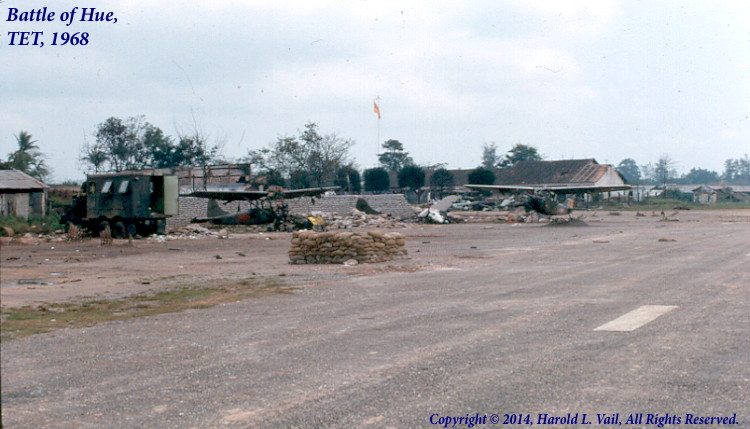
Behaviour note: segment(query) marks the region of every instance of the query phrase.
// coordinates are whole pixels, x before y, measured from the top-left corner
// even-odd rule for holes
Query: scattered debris
[[[210,229],[198,224],[190,224],[184,227],[171,230],[168,234],[162,235],[155,234],[146,238],[146,240],[160,242],[164,242],[173,240],[196,239],[211,237],[222,239],[230,238],[227,229]]]
[[[658,221],[679,221],[679,219],[674,218],[679,212],[680,211],[675,211],[668,215],[666,215],[664,211],[661,211],[661,219]]]
[[[447,212],[454,204],[460,200],[460,197],[456,195],[449,195],[438,201],[431,206],[431,208],[436,210],[440,212]]]
[[[658,239],[658,242],[674,242],[677,240],[670,238],[663,237]]]
[[[564,225],[573,226],[585,226],[587,225],[584,220],[584,216],[572,217],[572,216],[567,218],[559,217],[554,217],[549,220],[548,225],[551,226],[560,226]]]
[[[18,285],[46,285],[49,284],[45,282],[40,279],[19,279],[17,282]]]
[[[68,231],[65,238],[69,241],[80,241],[84,238],[84,234],[82,230],[78,226],[71,222],[68,222]]]
[[[315,212],[311,213],[312,216],[322,216],[326,221],[326,225],[328,229],[376,228],[379,229],[393,229],[408,228],[408,225],[387,215],[381,214],[369,214],[355,208],[350,211],[349,215],[345,216]]]
[[[428,223],[441,224],[456,223],[460,222],[460,219],[452,217],[445,211],[430,207],[423,210],[417,215],[416,220],[417,222]]]

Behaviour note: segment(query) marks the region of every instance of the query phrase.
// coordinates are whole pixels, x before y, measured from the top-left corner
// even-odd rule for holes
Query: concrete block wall
[[[181,196],[178,200],[178,215],[167,218],[167,232],[176,229],[184,227],[188,225],[192,219],[197,217],[202,218],[207,217],[209,199],[203,198]],[[233,214],[237,212],[239,207],[239,211],[249,210],[250,204],[245,201],[236,201],[225,205],[221,200],[218,204],[221,209],[229,214]]]
[[[313,199],[309,197],[290,199],[287,203],[291,214],[306,216],[315,211],[343,216],[349,215],[356,206],[357,199],[362,198],[374,209],[382,213],[388,214],[398,219],[414,216],[415,212],[411,205],[406,201],[403,194],[384,194],[380,195],[345,195],[327,196]],[[187,226],[194,217],[207,217],[209,199],[203,198],[180,196],[178,200],[178,215],[167,218],[167,231]],[[251,204],[245,201],[237,201],[227,204],[220,201],[217,203],[221,209],[229,214],[247,210],[251,209]]]
[[[357,199],[362,198],[374,209],[382,213],[388,214],[399,219],[414,216],[415,212],[411,205],[406,201],[403,194],[383,194],[381,195],[344,195],[328,196],[314,199],[314,201],[310,198],[300,198],[289,201],[290,212],[294,214],[307,215],[314,211],[335,214],[341,216],[348,215],[356,206]]]

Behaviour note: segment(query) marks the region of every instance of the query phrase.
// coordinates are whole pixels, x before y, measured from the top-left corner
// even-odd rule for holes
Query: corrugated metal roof
[[[18,170],[0,170],[0,190],[40,190],[49,187],[46,185],[40,181]]]

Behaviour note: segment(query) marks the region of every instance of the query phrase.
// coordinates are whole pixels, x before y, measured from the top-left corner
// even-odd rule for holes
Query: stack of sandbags
[[[292,244],[289,252],[290,262],[294,264],[339,264],[354,260],[358,263],[374,263],[407,258],[404,235],[399,233],[384,233],[380,231],[360,232],[328,232],[318,233],[311,231],[299,231],[293,233]]]

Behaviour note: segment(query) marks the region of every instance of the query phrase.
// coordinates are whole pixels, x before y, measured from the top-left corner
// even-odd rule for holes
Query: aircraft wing
[[[480,185],[469,184],[465,185],[466,188],[499,192],[508,191],[521,191],[534,192],[545,191],[563,194],[586,193],[606,192],[613,191],[627,190],[631,189],[631,185],[540,185]]]
[[[189,194],[183,196],[205,198],[230,202],[240,200],[254,201],[268,196],[270,194],[265,191],[246,190],[242,191],[224,191],[219,190],[215,191],[195,191]]]
[[[501,192],[506,191],[534,191],[535,187],[531,186],[515,185],[486,185],[472,184],[463,185],[464,187],[472,189]]]
[[[339,187],[322,187],[320,188],[307,188],[287,190],[278,192],[275,193],[275,196],[280,196],[285,199],[297,198],[307,196],[317,196],[329,191],[333,191],[339,189]]]

